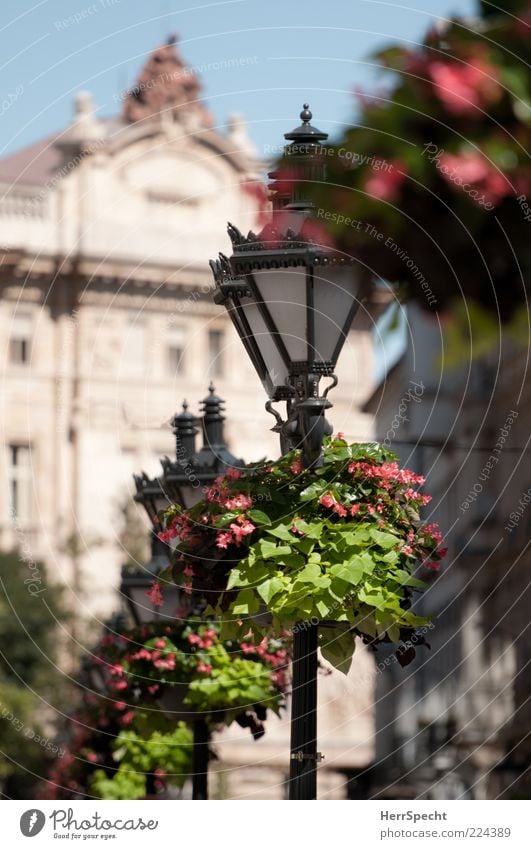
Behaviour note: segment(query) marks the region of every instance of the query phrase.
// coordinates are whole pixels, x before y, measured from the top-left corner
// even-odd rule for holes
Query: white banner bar
[[[160,846],[166,849],[202,849],[206,846],[263,849],[286,844],[287,840],[304,849],[327,849],[331,841],[339,841],[348,849],[363,849],[403,847],[425,849],[429,847],[509,847],[516,849],[528,849],[531,845],[529,826],[523,819],[528,803],[516,801],[324,801],[320,802],[214,801],[207,802],[142,800],[138,801],[112,801],[38,802],[1,801],[2,830],[1,845],[7,849],[31,845],[37,849],[73,844],[122,847],[126,849]]]

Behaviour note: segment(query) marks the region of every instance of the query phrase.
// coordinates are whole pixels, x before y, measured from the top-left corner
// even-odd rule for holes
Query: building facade
[[[415,662],[404,670],[385,658],[377,666],[375,707],[377,748],[374,768],[378,795],[386,798],[477,799],[526,797],[529,792],[529,622],[528,545],[531,511],[526,512],[530,481],[528,469],[530,385],[526,350],[502,338],[500,348],[482,357],[470,358],[464,348],[461,367],[447,366],[444,360],[444,338],[434,318],[416,307],[408,308],[408,344],[405,352],[364,407],[375,415],[377,436],[399,454],[403,463],[427,478],[426,491],[434,497],[424,518],[440,523],[449,551],[440,573],[423,573],[430,587],[418,606],[420,612],[433,614],[433,626],[425,636],[432,650],[418,648]]]

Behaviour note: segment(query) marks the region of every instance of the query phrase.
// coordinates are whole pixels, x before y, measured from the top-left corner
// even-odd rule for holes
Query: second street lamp
[[[152,480],[144,473],[134,476],[136,491],[135,500],[144,507],[151,523],[151,559],[142,569],[122,571],[121,592],[126,598],[136,624],[148,623],[160,618],[175,619],[177,610],[184,602],[180,591],[173,582],[165,582],[162,607],[155,607],[146,596],[153,582],[160,579],[160,573],[168,564],[168,546],[158,538],[161,527],[158,514],[173,501],[188,509],[204,497],[205,489],[230,467],[240,467],[245,463],[230,453],[224,439],[224,401],[216,395],[212,382],[208,394],[201,403],[201,419],[188,412],[188,404],[184,402],[182,412],[174,416],[171,422],[176,442],[175,460],[165,457],[161,459],[162,475]],[[200,714],[171,704],[162,704],[163,710],[175,720],[181,719],[192,724],[194,733],[192,795],[194,800],[208,799],[208,767],[210,734],[207,722]],[[203,442],[201,449],[196,452],[195,441],[201,423]]]
[[[323,437],[332,432],[324,413],[331,405],[326,395],[337,383],[334,369],[358,307],[365,271],[355,259],[335,249],[314,217],[308,188],[325,178],[325,158],[322,143],[328,136],[312,126],[308,104],[304,104],[300,126],[285,135],[287,142],[280,170],[270,174],[273,206],[272,219],[259,234],[249,233],[246,237],[230,223],[228,229],[234,252],[230,258],[222,254],[211,265],[216,284],[215,301],[225,306],[269,397],[266,409],[275,416],[283,453],[300,446],[305,468],[317,468],[321,463]],[[316,764],[320,759],[316,746],[318,629],[316,625],[302,622],[294,629],[290,780],[290,799],[316,798]],[[286,401],[285,419],[271,406],[276,401]],[[319,382],[327,376],[332,382],[322,393]]]

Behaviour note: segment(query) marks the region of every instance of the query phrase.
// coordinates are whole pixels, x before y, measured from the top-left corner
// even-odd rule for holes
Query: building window
[[[31,463],[31,448],[27,445],[12,444],[8,448],[9,503],[11,515],[17,520],[24,523],[28,523],[31,517],[32,474]]]
[[[174,376],[183,374],[184,370],[184,334],[182,330],[178,328],[172,328],[167,337],[167,368],[169,375]]]
[[[9,359],[12,364],[23,365],[29,363],[31,348],[32,324],[32,316],[28,313],[18,313],[13,316],[10,329],[9,350]]]
[[[123,361],[122,366],[124,373],[131,375],[140,375],[144,374],[146,366],[146,339],[145,326],[142,320],[136,320],[131,321],[125,329],[125,337],[122,352]]]
[[[222,377],[224,373],[224,361],[223,340],[224,334],[222,330],[213,329],[209,331],[209,366],[210,372],[213,377]]]

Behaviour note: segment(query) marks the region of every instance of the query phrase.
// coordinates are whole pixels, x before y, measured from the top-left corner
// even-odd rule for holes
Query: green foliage
[[[425,583],[413,575],[421,563],[426,570],[437,570],[445,551],[438,546],[442,539],[435,525],[423,525],[418,512],[429,499],[416,489],[425,479],[399,468],[392,452],[376,445],[349,445],[340,437],[325,444],[323,466],[314,473],[302,470],[299,452],[293,452],[273,463],[219,479],[203,501],[187,513],[179,507],[169,509],[166,521],[166,538],[178,535],[181,540],[175,551],[174,571],[178,581],[181,571],[200,585],[217,573],[220,587],[216,612],[223,625],[223,636],[240,641],[252,632],[255,640],[305,621],[326,620],[346,624],[325,650],[330,661],[339,668],[348,668],[356,634],[372,645],[407,638],[415,629],[428,621],[411,610],[413,593],[423,591]],[[265,490],[271,494],[265,516],[258,525],[253,523],[254,504]],[[231,556],[227,564],[216,559],[215,551],[225,550]],[[203,553],[203,564],[189,558],[198,545]],[[272,626],[257,615],[265,608],[272,614]],[[217,693],[217,685],[213,679],[205,686]]]
[[[197,678],[190,683],[185,702],[198,711],[210,711],[214,709],[225,709],[229,716],[236,710],[239,714],[244,708],[251,708],[257,704],[274,710],[278,714],[280,703],[280,693],[271,680],[271,671],[262,663],[236,657],[232,658],[223,646],[218,646],[215,653],[211,654],[212,669],[208,677]]]
[[[163,782],[181,788],[191,771],[193,734],[183,722],[179,722],[172,730],[166,732],[156,731],[145,737],[133,730],[124,730],[118,736],[112,746],[112,758],[119,766],[115,771],[99,769],[95,770],[89,782],[91,792],[98,797],[104,799],[138,799],[147,795],[147,776],[151,776],[155,789]]]
[[[0,785],[10,798],[32,798],[39,777],[45,774],[57,749],[42,729],[43,707],[47,701],[60,708],[67,698],[67,689],[55,666],[58,633],[57,622],[67,621],[60,591],[50,583],[44,564],[20,556],[18,552],[0,554],[0,750],[3,756],[0,765]]]

